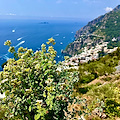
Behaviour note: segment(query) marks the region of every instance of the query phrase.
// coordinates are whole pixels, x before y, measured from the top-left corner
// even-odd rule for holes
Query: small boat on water
[[[64,43],[60,42],[61,45]]]
[[[13,28],[12,32],[14,33],[15,31]]]

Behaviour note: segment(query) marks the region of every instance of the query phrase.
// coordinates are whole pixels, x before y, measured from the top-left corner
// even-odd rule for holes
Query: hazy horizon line
[[[46,17],[42,16],[27,16],[13,15],[0,15],[0,19],[17,19],[30,20],[28,19],[35,20],[78,20],[83,21],[83,20],[87,21],[93,19],[91,18],[87,18],[73,17],[56,17],[44,16]]]

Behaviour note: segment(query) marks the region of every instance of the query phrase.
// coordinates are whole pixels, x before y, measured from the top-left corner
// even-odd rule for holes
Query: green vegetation
[[[91,115],[87,116],[86,115],[86,119],[97,120],[104,119],[102,118],[109,120],[115,120],[116,117],[120,117],[120,93],[119,95],[120,87],[120,73],[115,74],[115,66],[117,66],[119,61],[120,61],[120,49],[119,47],[116,51],[101,58],[95,61],[89,61],[88,63],[80,64],[79,67],[79,82],[75,84],[75,88],[76,90],[74,93],[74,95],[87,99],[87,103],[88,107],[91,112]]]
[[[0,91],[1,93],[5,93],[6,97],[0,101],[0,119],[3,120],[57,120],[61,120],[65,119],[69,116],[70,116],[68,111],[67,109],[69,104],[74,102],[73,101],[75,100],[81,103],[78,99],[71,96],[73,92],[74,84],[74,83],[78,81],[78,76],[77,72],[68,72],[67,70],[63,70],[61,71],[57,70],[58,65],[56,65],[56,61],[54,60],[56,55],[56,52],[51,45],[48,47],[48,51],[47,53],[46,45],[42,43],[41,50],[39,51],[34,52],[30,49],[20,47],[16,53],[14,47],[11,46],[11,41],[8,41],[4,44],[9,46],[9,50],[8,51],[14,54],[16,58],[10,59],[8,60],[2,72],[0,72]],[[75,112],[73,111],[71,117],[75,117],[76,112],[78,112],[80,116],[83,112],[80,110]],[[47,44],[55,44],[54,39],[50,38]]]
[[[113,41],[115,42],[111,41],[109,42],[107,46],[109,49],[113,49],[115,47],[120,47],[120,41],[116,40],[118,41]]]
[[[119,31],[120,25],[120,21],[119,23],[120,19],[120,11],[113,11],[115,12],[111,12],[107,14],[106,15],[102,20],[102,21],[97,22],[96,25],[93,26],[93,24],[90,28],[90,33],[97,32],[95,31],[99,30],[104,34],[102,35],[106,36],[105,40],[107,41],[111,41],[114,37],[117,38],[120,36],[120,29]],[[96,27],[97,26],[99,27]]]
[[[120,53],[119,55],[120,51],[120,48],[118,48],[117,51],[116,51],[101,58],[95,61],[94,60],[92,61],[87,62],[89,63],[80,64],[79,67],[79,81],[80,85],[82,83],[88,83],[95,79],[99,77],[99,76],[108,75],[114,72],[115,70],[115,68],[114,67],[118,65],[118,61],[120,60]]]
[[[97,99],[99,99],[99,101],[104,101],[104,107],[102,107],[103,111],[101,112],[105,111],[104,112],[110,119],[114,119],[114,117],[120,117],[120,101],[119,103],[120,97],[119,93],[120,89],[119,86],[120,82],[118,83],[116,83],[112,84],[111,82],[108,84],[103,85],[95,87],[94,87],[88,91],[86,95],[92,97],[89,100],[89,108],[92,112],[95,108],[100,107],[98,103],[96,103]]]

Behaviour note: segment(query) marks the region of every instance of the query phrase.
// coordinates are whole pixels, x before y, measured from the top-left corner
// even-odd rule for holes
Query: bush
[[[7,120],[5,116],[5,113],[9,111],[8,110],[6,106],[4,105],[0,105],[0,120],[5,119],[3,120]]]
[[[120,89],[119,84],[120,84],[119,82],[115,83],[111,83],[113,82],[105,84],[104,85],[98,86],[92,88],[87,92],[86,96],[90,96],[87,98],[89,98],[88,103],[89,101],[88,105],[88,108],[92,111],[93,111],[97,108],[95,107],[100,108],[100,107],[104,110],[103,111],[103,112],[106,116],[107,117],[111,119],[112,119],[116,117],[120,117],[120,101],[119,103],[120,95],[119,93]],[[100,104],[100,102],[101,101],[105,102],[104,103],[104,108],[102,105],[102,107],[97,103],[96,105],[97,98],[99,101]]]
[[[112,53],[105,56],[96,60],[97,61],[92,60],[94,61],[89,61],[88,63],[80,64],[79,67],[79,83],[88,83],[97,78],[100,76],[107,75],[111,74],[116,71],[115,66],[118,66],[118,63],[120,59],[120,48],[117,49],[117,50]]]
[[[109,117],[110,117],[114,116],[115,118],[115,116],[120,117],[120,104],[118,103],[114,100],[108,99],[107,101],[106,99],[105,106],[105,110]]]
[[[65,119],[64,111],[68,111],[67,110],[68,103],[72,103],[74,99],[74,98],[71,97],[73,90],[74,83],[78,81],[78,74],[75,72],[67,72],[67,70],[58,70],[57,67],[55,59],[56,53],[52,46],[49,46],[47,51],[45,43],[41,45],[41,51],[32,52],[34,50],[21,47],[20,47],[16,53],[14,47],[11,46],[11,41],[8,41],[4,43],[10,47],[8,51],[14,54],[15,58],[10,59],[8,60],[6,65],[4,65],[4,68],[2,72],[0,72],[0,92],[3,93],[5,92],[6,97],[2,100],[2,104],[6,105],[10,111],[11,112],[6,112],[5,115],[8,119],[22,119],[27,120],[27,119],[31,120],[35,119],[36,120],[40,120],[44,119],[49,120],[61,120]],[[50,38],[47,44],[55,44],[54,39]]]

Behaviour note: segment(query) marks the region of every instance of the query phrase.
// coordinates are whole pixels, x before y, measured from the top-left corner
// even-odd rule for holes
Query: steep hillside
[[[74,94],[75,96],[79,96],[81,98],[85,98],[86,100],[87,105],[90,112],[91,113],[87,116],[85,116],[86,118],[86,120],[119,120],[120,118],[120,49],[118,48],[117,50],[112,53],[105,56],[106,57],[99,58],[99,59],[95,61],[91,61],[87,63],[81,64],[79,64],[79,70],[78,68],[79,74],[79,83],[78,81],[75,85],[75,90]]]
[[[73,55],[78,54],[81,52],[81,48],[85,47],[86,45],[89,48],[96,46],[96,44],[99,44],[103,42],[108,42],[108,48],[113,48],[119,46],[120,46],[120,5],[117,6],[117,7],[110,12],[97,18],[90,22],[85,26],[76,32],[75,36],[76,40],[68,45],[64,51],[62,52],[69,55]]]

